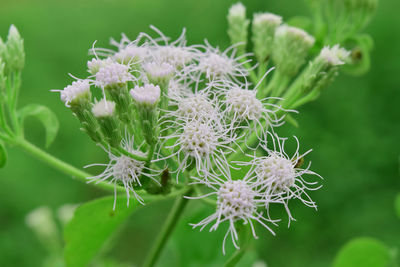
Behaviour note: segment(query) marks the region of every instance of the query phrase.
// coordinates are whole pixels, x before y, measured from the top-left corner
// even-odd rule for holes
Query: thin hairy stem
[[[35,157],[39,159],[47,164],[79,181],[87,183],[87,177],[91,177],[92,175],[77,168],[53,156],[39,148],[34,145],[28,141],[22,138],[17,138],[14,143]],[[114,184],[110,184],[106,182],[92,183],[95,186],[104,189],[110,190],[114,190]],[[125,191],[125,189],[121,187],[121,188],[117,187],[118,191]]]

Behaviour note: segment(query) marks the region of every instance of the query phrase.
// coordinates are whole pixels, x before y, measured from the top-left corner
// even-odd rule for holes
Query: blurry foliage
[[[348,243],[341,249],[334,262],[333,267],[344,267],[367,266],[383,266],[381,267],[388,266],[392,261],[392,256],[390,251],[388,247],[382,243],[377,240],[370,238],[358,238],[353,240]]]
[[[399,191],[398,167],[400,124],[400,113],[398,107],[400,101],[399,84],[400,33],[397,26],[399,2],[394,0],[381,1],[377,13],[369,27],[365,29],[374,39],[374,48],[370,55],[371,68],[367,75],[355,78],[342,76],[328,90],[324,91],[318,101],[300,110],[303,115],[297,119],[302,126],[294,132],[301,138],[305,147],[315,147],[309,158],[325,178],[323,189],[312,196],[319,204],[318,212],[299,207],[294,215],[300,222],[292,224],[290,230],[280,227],[275,238],[258,228],[258,234],[269,236],[262,241],[256,241],[253,250],[239,264],[246,266],[258,257],[270,266],[310,267],[329,266],[340,247],[355,236],[371,236],[380,240],[388,247],[400,247],[400,224],[393,211],[393,199]],[[177,37],[182,27],[187,27],[189,43],[199,43],[205,38],[222,47],[228,44],[225,18],[228,8],[234,1],[193,0],[113,1],[100,1],[0,0],[0,35],[5,36],[10,24],[15,24],[25,39],[26,61],[20,107],[33,102],[49,107],[60,120],[60,132],[50,149],[51,153],[77,166],[105,160],[106,155],[79,131],[77,122],[59,100],[59,94],[50,93],[49,89],[60,88],[72,81],[67,74],[72,71],[79,77],[85,75],[84,62],[88,59],[87,50],[95,39],[100,46],[106,46],[110,37],[119,38],[121,32],[134,37],[141,31],[148,31],[149,24],[154,24],[170,36]],[[11,147],[7,166],[0,170],[0,266],[42,266],[47,253],[24,222],[25,215],[40,204],[55,208],[67,202],[83,202],[104,195],[99,191],[74,181]],[[201,266],[213,260],[216,265],[227,260],[221,254],[220,236],[224,231],[213,233],[193,231],[188,224],[211,212],[191,204],[187,210],[189,220],[182,220],[161,260],[164,266],[186,266],[188,259],[197,259],[189,266]],[[156,203],[149,210],[135,213],[115,240],[108,254],[123,262],[141,263],[169,207],[167,203]],[[286,18],[305,15],[309,12],[301,1],[266,1],[250,0],[244,2],[249,14],[258,11],[276,12]],[[37,123],[26,118],[27,138],[43,145],[44,130],[39,127],[29,127],[29,123]],[[360,51],[372,49],[369,40],[361,38],[348,41],[358,44]],[[299,18],[290,22],[308,29],[310,23]],[[293,127],[288,124],[286,133],[293,133]],[[4,157],[0,147],[0,163]],[[109,266],[116,266],[113,261],[109,261]]]

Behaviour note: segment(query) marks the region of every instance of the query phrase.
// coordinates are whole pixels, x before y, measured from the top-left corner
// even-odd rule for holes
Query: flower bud
[[[163,88],[167,89],[169,82],[173,75],[174,71],[174,67],[168,63],[164,62],[159,64],[160,63],[150,62],[152,63],[147,63],[143,65],[143,70],[145,71],[148,78],[150,82]]]
[[[349,59],[350,53],[350,52],[343,48],[341,48],[338,44],[331,47],[327,46],[322,49],[318,57],[321,61],[327,65],[332,66],[336,66],[345,64]]]
[[[228,34],[230,38],[232,44],[242,43],[243,45],[238,48],[238,53],[242,55],[245,51],[245,48],[247,43],[248,33],[248,29],[249,21],[246,17],[246,9],[243,4],[239,2],[231,6],[227,17],[228,21]]]
[[[134,100],[135,100],[137,112],[139,116],[145,139],[146,139],[147,143],[152,145],[156,142],[158,113],[156,108],[157,104],[160,99],[161,90],[159,86],[151,84],[147,84],[142,87],[137,86],[129,92]]]
[[[277,28],[274,39],[273,52],[272,57],[276,65],[278,71],[290,77],[292,77],[298,72],[300,68],[304,63],[308,54],[309,49],[313,46],[315,39],[310,35],[302,29],[285,25],[282,25]]]
[[[7,69],[11,72],[16,71],[20,71],[23,69],[25,62],[25,55],[23,41],[17,29],[14,25],[11,25],[9,31],[6,44],[7,48],[6,53],[6,64]]]
[[[61,99],[67,107],[71,108],[71,110],[81,123],[83,129],[89,136],[93,141],[98,142],[102,139],[99,126],[91,110],[92,106],[91,99],[90,85],[88,80],[79,80],[72,82],[72,84],[67,86],[62,90],[51,90],[56,92],[60,92]]]
[[[324,47],[316,58],[312,60],[309,64],[294,82],[284,97],[288,108],[296,100],[300,97],[311,93],[316,95],[320,90],[330,85],[337,73],[339,66],[345,64],[349,58],[350,52],[342,48],[338,45],[331,47]]]
[[[134,78],[129,71],[129,66],[124,65],[119,63],[113,63],[111,62],[100,68],[98,70],[95,75],[95,84],[100,87],[106,89],[112,87],[118,86],[120,87],[128,82],[133,80]]]
[[[254,53],[258,61],[261,62],[268,60],[272,51],[273,41],[275,33],[276,28],[280,25],[282,21],[282,17],[276,15],[271,13],[258,13],[254,15],[252,26],[252,39],[254,47]]]
[[[121,140],[121,136],[119,126],[119,122],[114,114],[116,104],[111,101],[107,101],[105,98],[100,101],[95,103],[92,109],[92,112],[97,119],[103,134],[106,140],[111,146],[115,147],[119,146]]]
[[[95,84],[103,88],[105,92],[116,105],[116,111],[118,116],[120,120],[126,124],[130,124],[132,119],[132,115],[130,109],[131,101],[127,87],[129,81],[135,80],[134,76],[128,71],[130,70],[129,66],[118,63],[112,62],[104,62],[106,63],[104,67],[101,67],[95,75],[96,80]]]
[[[93,75],[96,75],[101,68],[105,67],[110,64],[113,63],[112,59],[108,58],[107,59],[103,59],[93,58],[93,59],[87,62],[88,72]]]
[[[156,86],[152,84],[148,84],[142,87],[136,86],[135,87],[135,88],[130,91],[130,93],[132,97],[136,102],[137,103],[142,105],[155,106],[155,105],[158,101],[160,99],[160,95],[161,91],[159,86],[157,84]]]
[[[83,106],[90,102],[91,98],[90,85],[88,81],[86,80],[78,80],[73,82],[72,83],[72,84],[67,86],[62,90],[52,90],[55,91],[59,91],[60,93],[61,100],[64,102],[67,107],[71,107],[73,106],[77,108],[79,108],[79,106]]]
[[[358,12],[366,16],[370,16],[376,9],[378,4],[378,0],[344,0],[344,3],[346,7],[347,7],[349,12]]]

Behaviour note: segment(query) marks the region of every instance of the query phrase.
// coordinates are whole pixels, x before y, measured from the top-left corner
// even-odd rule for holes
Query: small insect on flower
[[[213,214],[196,224],[190,224],[195,228],[200,227],[200,231],[211,223],[210,231],[215,231],[223,223],[227,221],[229,226],[224,238],[222,249],[225,255],[225,245],[228,235],[230,235],[235,248],[239,249],[237,242],[239,238],[235,223],[241,221],[250,225],[254,238],[258,238],[254,229],[253,221],[257,222],[265,228],[275,235],[273,231],[266,223],[271,223],[275,225],[277,221],[263,216],[263,212],[258,210],[265,208],[265,202],[261,188],[251,169],[242,180],[233,180],[230,172],[228,168],[219,168],[223,177],[211,174],[208,182],[198,178],[192,177],[196,182],[193,184],[203,184],[210,188],[213,192],[200,196],[186,198],[199,199],[215,195],[217,197],[216,210]]]
[[[160,173],[147,167],[145,162],[134,159],[125,155],[115,155],[109,150],[103,147],[103,148],[108,154],[110,161],[106,164],[102,164],[98,163],[85,166],[85,168],[95,166],[106,166],[105,170],[99,175],[87,178],[89,183],[93,182],[98,183],[110,179],[109,183],[114,183],[114,202],[113,209],[115,210],[116,206],[117,192],[117,186],[121,184],[125,188],[127,199],[127,206],[129,206],[130,194],[132,192],[137,201],[143,205],[144,205],[144,201],[137,193],[134,188],[138,186],[142,186],[141,181],[142,178],[149,178],[159,185],[159,182],[154,177]],[[130,153],[145,156],[140,150],[135,150],[133,147],[134,142],[133,138],[125,137],[121,142],[121,147]]]
[[[306,180],[303,176],[306,175],[311,175],[316,176],[322,179],[320,175],[310,170],[311,161],[305,169],[300,168],[299,163],[303,161],[305,156],[313,150],[309,150],[302,154],[299,153],[299,140],[295,137],[297,145],[296,151],[291,158],[284,150],[284,148],[286,139],[270,134],[272,138],[273,149],[268,149],[266,140],[261,140],[260,147],[267,152],[267,156],[259,157],[254,155],[252,160],[248,163],[243,162],[242,165],[250,164],[255,168],[255,172],[257,176],[258,181],[263,188],[263,193],[267,201],[272,197],[276,198],[284,205],[289,217],[289,225],[292,220],[295,220],[290,211],[288,205],[289,199],[298,199],[308,207],[317,208],[317,206],[306,191],[312,191],[317,190],[323,186],[321,185],[318,186],[316,181],[312,182]],[[265,203],[268,210],[269,201]]]

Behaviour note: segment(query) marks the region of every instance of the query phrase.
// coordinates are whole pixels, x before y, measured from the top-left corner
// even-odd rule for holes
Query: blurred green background
[[[302,108],[297,118],[302,127],[296,129],[286,126],[283,133],[298,136],[304,149],[314,148],[309,158],[313,163],[313,169],[325,178],[323,189],[312,194],[319,207],[318,213],[297,203],[290,205],[297,220],[288,230],[284,221],[278,229],[276,238],[259,228],[260,239],[254,243],[255,257],[265,261],[272,267],[329,266],[340,247],[353,237],[370,236],[379,239],[392,248],[400,248],[400,219],[396,218],[393,206],[395,195],[400,192],[399,165],[400,131],[400,24],[398,13],[400,2],[395,0],[381,1],[376,15],[366,30],[375,41],[370,72],[360,78],[342,75],[324,92],[319,100]],[[59,95],[48,90],[63,87],[71,82],[68,72],[80,77],[86,76],[87,52],[94,40],[98,40],[98,46],[107,48],[110,36],[119,39],[121,31],[133,38],[141,31],[150,32],[149,25],[153,24],[169,36],[177,37],[183,27],[187,27],[187,37],[190,44],[202,42],[205,37],[213,44],[224,47],[228,45],[225,16],[230,5],[237,1],[193,0],[128,0],[74,0],[64,1],[42,0],[0,0],[0,36],[6,37],[9,25],[15,23],[24,38],[27,56],[20,104],[39,103],[48,106],[57,114],[61,124],[59,135],[49,151],[58,157],[80,167],[95,162],[104,162],[106,155],[81,132],[77,121],[59,100]],[[0,170],[0,266],[41,266],[47,252],[24,222],[26,214],[38,206],[47,205],[55,210],[64,203],[81,203],[106,194],[87,185],[77,182],[45,165],[16,148],[9,148],[9,161],[6,167]],[[159,266],[204,266],[220,253],[222,231],[215,233],[193,231],[186,223],[198,221],[200,214],[211,210],[191,203]],[[106,254],[125,262],[140,264],[171,204],[167,202],[152,205],[135,213],[112,243]],[[247,6],[248,14],[258,11],[269,11],[282,15],[285,20],[296,15],[308,15],[308,10],[302,1],[284,0],[272,0],[266,1],[241,1]],[[28,139],[42,147],[44,143],[44,129],[33,119],[27,121],[26,132]]]

